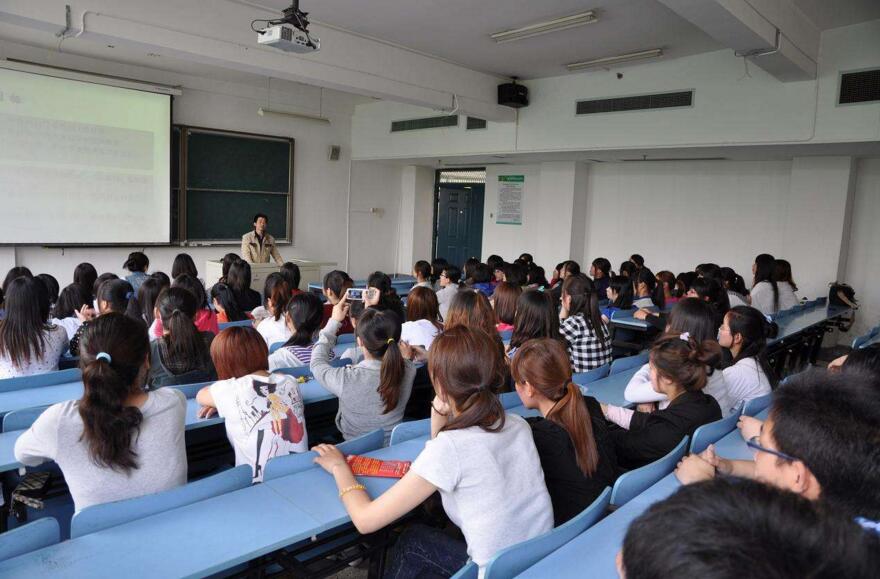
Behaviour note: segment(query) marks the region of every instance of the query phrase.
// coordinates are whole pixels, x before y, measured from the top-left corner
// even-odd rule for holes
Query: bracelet
[[[352,491],[357,490],[366,490],[364,484],[356,484],[351,486],[350,486],[340,490],[339,495],[340,498],[344,497],[344,495]]]

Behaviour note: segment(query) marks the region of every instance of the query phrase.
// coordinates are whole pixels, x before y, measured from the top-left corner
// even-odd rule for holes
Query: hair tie
[[[390,344],[389,345],[395,342],[394,338],[389,338],[386,340],[386,344]]]
[[[685,332],[681,334],[680,334],[679,338],[683,341],[684,341],[688,343],[690,342],[690,336],[689,332]]]
[[[773,321],[773,320],[772,316],[765,314],[764,316],[766,320],[768,323],[772,323]]]
[[[126,300],[130,300],[134,297],[134,293],[132,292],[127,292],[125,298]]]
[[[108,353],[104,352],[100,352],[95,356],[95,360],[104,360],[109,364],[113,363],[112,362],[112,358]]]

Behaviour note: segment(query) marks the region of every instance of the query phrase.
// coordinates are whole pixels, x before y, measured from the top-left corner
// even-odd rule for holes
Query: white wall
[[[850,235],[849,252],[845,280],[854,288],[862,308],[856,314],[856,323],[852,331],[843,337],[844,341],[849,342],[869,328],[880,323],[880,158],[861,159],[858,164],[854,210]]]
[[[349,182],[351,113],[358,97],[325,90],[321,107],[332,122],[330,126],[307,121],[259,117],[255,111],[267,102],[267,82],[228,82],[165,72],[65,54],[4,42],[0,55],[94,72],[182,86],[183,95],[174,99],[173,122],[205,127],[292,137],[296,139],[295,161],[293,246],[280,246],[282,257],[321,260],[345,266],[346,252],[345,220]],[[37,273],[51,273],[63,284],[70,283],[73,267],[81,261],[91,261],[99,271],[123,272],[122,265],[128,253],[141,247],[49,249],[32,245],[0,249],[0,267],[7,268],[14,264],[27,266]],[[318,110],[320,94],[318,88],[272,80],[272,105],[301,110]],[[218,258],[228,251],[238,252],[237,247],[205,248],[153,247],[147,248],[152,270],[169,271],[175,255],[182,251],[190,253],[201,270],[205,260]],[[356,209],[363,205],[384,207],[390,212],[384,219],[396,224],[396,210],[399,197],[399,175],[391,190],[376,191],[358,184],[358,174],[353,174],[352,207]],[[396,228],[375,227],[374,221],[355,214],[352,220],[351,238],[355,247],[389,247],[396,242]],[[341,145],[342,155],[339,161],[328,161],[327,154],[330,144]],[[382,266],[391,269],[393,260]],[[363,199],[359,198],[361,190],[366,191]]]
[[[397,262],[399,236],[402,170],[401,166],[371,162],[353,162],[352,167],[352,196],[350,216],[351,226],[349,268],[348,273],[357,280],[377,270],[381,271],[392,272]],[[335,237],[334,227],[325,225],[325,235],[329,238]],[[341,226],[337,235],[341,235],[345,232]],[[374,213],[370,212],[373,208],[378,210]]]

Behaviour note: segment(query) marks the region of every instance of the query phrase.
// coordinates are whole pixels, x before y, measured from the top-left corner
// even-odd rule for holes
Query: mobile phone
[[[363,301],[365,295],[368,289],[364,288],[349,288],[346,293],[347,299],[354,300]]]

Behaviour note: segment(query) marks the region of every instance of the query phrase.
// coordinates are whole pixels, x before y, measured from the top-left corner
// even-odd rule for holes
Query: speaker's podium
[[[309,283],[321,283],[323,278],[320,268],[336,266],[336,262],[320,262],[308,260],[292,259],[288,261],[297,265],[300,269],[301,276],[300,289],[307,288]],[[262,293],[266,278],[272,273],[280,271],[280,265],[273,263],[250,263],[252,276],[250,288]],[[222,277],[222,262],[218,260],[208,260],[205,267],[206,275],[206,282],[209,287]]]

